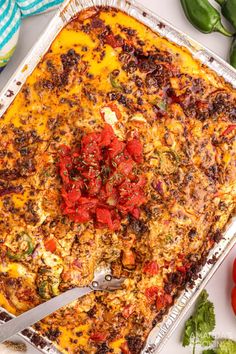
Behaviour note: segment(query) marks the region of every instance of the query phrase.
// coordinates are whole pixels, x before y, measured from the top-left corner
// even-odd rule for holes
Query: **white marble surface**
[[[217,323],[215,332],[218,337],[230,337],[236,340],[236,318],[233,314],[230,304],[230,292],[233,285],[231,278],[231,269],[233,260],[236,255],[236,246],[209,283],[207,287],[211,299],[215,304]],[[230,40],[218,34],[205,35],[200,33],[190,25],[184,16],[180,4],[180,0],[140,0],[141,3],[161,16],[173,24],[178,28],[184,31],[192,37],[212,50],[223,58],[227,60],[227,55],[230,44]],[[4,71],[0,76],[0,89],[2,88],[28,51],[40,35],[53,15],[52,12],[24,20],[21,30],[19,44],[12,60]],[[191,349],[184,349],[181,345],[180,340],[183,327],[181,324],[169,340],[161,354],[174,354],[172,353],[185,354],[190,353]],[[35,354],[39,352],[29,346],[27,354]],[[9,354],[9,351],[5,351],[0,344],[0,354]],[[199,353],[202,353],[199,348]],[[189,313],[186,318],[191,314]]]

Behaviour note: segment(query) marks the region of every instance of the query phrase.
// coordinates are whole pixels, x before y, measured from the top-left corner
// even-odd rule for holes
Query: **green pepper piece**
[[[24,233],[23,232],[21,236],[26,239],[25,240],[27,243],[27,250],[21,253],[17,254],[12,254],[8,249],[7,254],[7,256],[11,259],[16,260],[20,260],[26,255],[30,255],[32,254],[34,250],[34,246],[32,240],[32,239],[28,234]]]
[[[112,87],[117,89],[122,90],[122,87],[119,83],[119,81],[118,83],[112,74],[109,75],[110,82],[112,86]]]
[[[48,285],[48,283],[46,280],[44,281],[39,285],[38,290],[38,294],[39,294],[41,298],[46,299],[49,297],[46,294],[46,289]]]
[[[236,70],[236,38],[235,36],[231,45],[230,56],[230,63]]]
[[[191,23],[199,30],[204,33],[219,32],[227,36],[232,36],[232,33],[225,29],[221,22],[221,17],[219,12],[210,4],[208,0],[181,0],[182,6],[184,10],[186,16]]]
[[[236,31],[236,0],[215,0],[221,7],[221,11],[224,17],[232,24]]]
[[[166,101],[162,100],[164,101],[159,101],[161,102],[157,103],[157,105],[161,110],[166,111],[167,109],[167,105]]]

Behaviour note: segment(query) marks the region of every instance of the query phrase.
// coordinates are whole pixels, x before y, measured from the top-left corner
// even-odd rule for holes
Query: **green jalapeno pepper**
[[[221,7],[221,11],[224,17],[232,24],[236,31],[236,0],[215,0]]]
[[[122,90],[122,87],[112,74],[112,72],[109,76],[110,82],[112,86],[112,87],[117,89]]]
[[[199,30],[204,33],[219,32],[227,36],[233,36],[223,25],[222,26],[220,13],[210,4],[208,0],[181,0],[182,5],[186,16],[191,23]]]
[[[44,280],[46,281],[44,281],[39,285],[38,289],[38,293],[40,297],[44,299],[48,299],[50,297],[47,294],[47,290],[46,292],[48,285],[48,281]]]
[[[9,249],[7,252],[7,256],[11,259],[16,260],[20,260],[25,257],[24,256],[32,254],[34,250],[34,246],[32,240],[32,238],[27,234],[23,232],[21,235],[21,238],[22,242],[26,242],[27,246],[27,249],[22,252],[16,253],[16,254],[11,252]]]
[[[230,63],[236,70],[236,37],[234,37],[231,47],[230,54]]]

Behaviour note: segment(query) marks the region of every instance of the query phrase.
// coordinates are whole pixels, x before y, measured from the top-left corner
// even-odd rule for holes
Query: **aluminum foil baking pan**
[[[0,118],[9,106],[27,78],[47,51],[55,37],[66,24],[80,11],[93,6],[111,6],[121,10],[143,23],[161,36],[165,37],[170,41],[189,50],[194,57],[207,66],[220,76],[227,82],[236,88],[236,71],[215,54],[198,43],[155,14],[133,0],[66,0],[55,15],[42,35],[11,78],[0,95]],[[174,330],[178,325],[203,288],[218,268],[233,246],[236,242],[236,218],[233,217],[225,230],[223,239],[210,252],[207,262],[199,274],[199,278],[195,282],[195,286],[187,289],[181,292],[179,297],[162,321],[153,329],[148,338],[142,354],[159,353]],[[59,352],[48,340],[36,334],[33,329],[29,329],[22,334],[30,343],[38,348],[42,353],[59,354]],[[9,320],[11,315],[3,309],[0,309],[0,322]]]

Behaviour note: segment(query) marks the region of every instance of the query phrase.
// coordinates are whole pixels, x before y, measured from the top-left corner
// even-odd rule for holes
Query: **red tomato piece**
[[[89,183],[88,187],[88,191],[89,195],[93,196],[97,195],[100,191],[102,185],[102,181],[100,177],[99,176],[95,178],[90,180]]]
[[[84,147],[82,151],[83,162],[88,165],[92,165],[92,166],[96,165],[96,162],[98,162],[102,160],[101,150],[98,144],[94,141]]]
[[[111,230],[113,227],[113,225],[112,221],[111,214],[110,210],[106,209],[98,208],[96,210],[97,221],[102,224],[108,225]]]
[[[92,209],[96,207],[98,203],[99,202],[97,198],[86,197],[82,197],[79,199],[79,203],[84,206],[88,209]]]
[[[55,252],[57,247],[56,248],[56,243],[55,239],[49,239],[45,241],[44,244],[46,250],[52,252],[52,253]]]
[[[158,274],[159,270],[159,267],[156,261],[149,261],[151,262],[146,262],[143,268],[143,273],[150,275],[154,275]]]
[[[81,175],[87,179],[89,180],[92,179],[96,178],[99,174],[100,172],[98,168],[94,166],[92,169],[91,166],[88,170],[84,170],[84,166],[81,170]]]
[[[120,173],[126,176],[129,176],[133,169],[135,165],[135,162],[132,160],[130,159],[122,162],[118,165],[118,169]]]
[[[64,157],[65,156],[69,156],[71,153],[71,148],[65,145],[61,145],[60,148],[60,156]]]
[[[146,202],[146,199],[141,193],[132,191],[133,190],[129,191],[132,193],[133,192],[133,194],[127,193],[122,192],[121,198],[122,196],[121,202],[122,204],[117,207],[122,211],[126,213],[131,212],[137,207],[142,205],[142,204]]]
[[[68,206],[66,203],[62,203],[63,214],[64,213],[66,215],[70,215],[75,213],[75,206],[73,205]]]
[[[137,183],[136,182],[136,186],[142,189],[144,188],[146,184],[146,180],[145,176],[139,176],[139,179]]]
[[[236,283],[236,259],[234,260],[233,269],[233,278],[235,285]]]
[[[122,153],[125,147],[125,144],[124,143],[120,141],[115,137],[111,143],[109,147],[109,155],[111,159],[112,159],[118,155],[118,154]]]
[[[112,216],[112,220],[113,224],[112,230],[114,231],[119,230],[121,225],[119,216],[113,211],[111,212]]]
[[[231,302],[233,310],[236,316],[236,286],[235,286],[232,291],[231,296]]]
[[[78,206],[75,213],[70,214],[70,217],[74,222],[85,223],[91,220],[91,216],[89,212],[86,207],[80,206]]]
[[[145,291],[145,295],[149,301],[153,302],[153,300],[154,302],[156,298],[158,293],[159,288],[157,286],[153,286],[151,287],[146,289]]]
[[[62,159],[59,166],[60,170],[60,175],[64,184],[68,185],[70,183],[69,170],[70,165],[71,161],[70,159],[64,158],[63,157],[63,161]]]
[[[105,147],[109,146],[114,138],[115,138],[115,136],[114,132],[112,128],[109,124],[105,124],[104,127],[103,131],[101,133],[101,139],[100,146]]]
[[[101,139],[101,134],[99,133],[91,133],[84,135],[82,138],[81,144],[82,146],[82,150],[87,146],[91,145],[90,144],[95,142],[96,143],[100,143]]]
[[[141,143],[140,140],[136,139],[135,139],[128,141],[128,142],[126,146],[127,150],[132,157],[137,163],[141,163],[143,160],[143,148]]]
[[[221,135],[224,136],[232,132],[236,127],[236,125],[229,125],[223,132]]]
[[[73,189],[67,193],[67,198],[70,202],[74,203],[80,199],[81,195],[81,191],[78,189]]]
[[[95,332],[90,335],[90,339],[96,342],[98,342],[105,341],[107,336],[106,334],[99,332]]]

